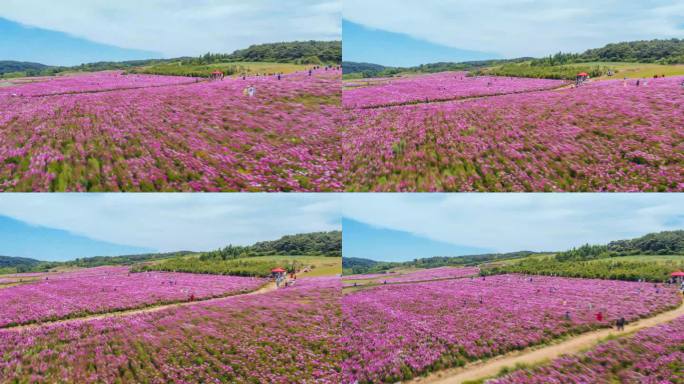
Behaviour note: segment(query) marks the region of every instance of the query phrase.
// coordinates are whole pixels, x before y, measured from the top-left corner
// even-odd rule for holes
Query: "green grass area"
[[[589,65],[594,65],[609,66],[617,71],[615,75],[612,78],[651,78],[655,75],[676,76],[684,76],[684,65],[666,65],[642,63],[613,63],[598,62],[594,63],[586,63]],[[603,76],[602,79],[611,78],[607,76]]]
[[[587,72],[592,78],[603,79],[636,78],[651,78],[655,75],[676,76],[680,76],[684,75],[684,65],[666,65],[646,63],[602,62],[594,62],[578,63],[562,65],[533,65],[529,62],[507,64],[485,68],[474,72],[475,74],[488,75],[556,79],[574,80],[577,73],[582,72]],[[614,76],[608,76],[608,71],[614,71]]]
[[[652,262],[659,263],[666,263],[673,262],[684,263],[684,255],[631,255],[629,256],[625,256],[619,257],[619,260],[624,261]]]
[[[137,272],[146,271],[160,271],[226,275],[268,277],[272,268],[281,267],[291,272],[301,272],[308,268],[310,272],[304,273],[303,277],[331,276],[341,274],[341,258],[337,257],[309,256],[270,256],[252,257],[224,260],[201,260],[196,256],[188,256],[137,266],[132,269]]]
[[[590,260],[571,260],[563,261],[549,255],[545,257],[534,256],[507,263],[488,264],[482,267],[482,273],[488,275],[507,273],[516,273],[546,275],[555,275],[567,277],[591,278],[635,281],[641,279],[654,282],[662,282],[668,279],[671,273],[678,270],[684,270],[684,255],[635,255],[629,256],[607,257]]]
[[[164,75],[198,77],[209,77],[215,71],[220,71],[229,76],[247,74],[247,75],[262,74],[284,73],[286,74],[305,70],[311,67],[310,65],[303,65],[287,63],[245,62],[239,62],[221,63],[201,65],[188,65],[181,62],[175,62],[142,67],[129,70],[130,73]]]
[[[595,64],[586,64],[550,65],[533,65],[529,62],[523,62],[490,67],[471,72],[472,73],[478,75],[508,76],[513,77],[538,78],[568,80],[574,80],[578,73],[585,72],[592,77],[599,77],[605,75],[609,70],[614,70],[611,65]]]

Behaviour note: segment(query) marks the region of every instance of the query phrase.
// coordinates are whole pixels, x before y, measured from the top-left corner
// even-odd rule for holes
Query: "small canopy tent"
[[[274,277],[280,277],[284,276],[287,271],[279,267],[271,270],[271,275]]]
[[[590,76],[585,72],[581,72],[577,74],[576,79],[576,86],[578,86],[584,82],[588,80],[588,76]]]
[[[671,274],[671,278],[673,282],[677,283],[682,285],[682,286],[681,290],[684,291],[684,272],[682,271],[676,271]]]

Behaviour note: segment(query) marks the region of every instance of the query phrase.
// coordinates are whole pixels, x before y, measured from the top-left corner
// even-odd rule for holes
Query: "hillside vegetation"
[[[348,79],[392,76],[407,73],[430,73],[448,71],[469,71],[476,75],[488,75],[573,80],[579,72],[586,72],[592,77],[605,76],[609,71],[622,72],[625,63],[659,64],[664,67],[668,65],[684,64],[684,39],[654,40],[622,42],[610,44],[600,48],[590,49],[582,53],[559,53],[541,58],[524,57],[506,60],[496,60],[455,63],[433,63],[410,68],[396,68],[380,66],[373,64],[344,62],[344,77]],[[655,68],[647,72],[650,77],[667,71]],[[675,74],[681,74],[677,70]]]
[[[101,266],[134,266],[137,271],[149,271],[153,270],[224,274],[244,276],[267,276],[271,269],[278,266],[294,271],[313,265],[330,269],[340,262],[334,259],[342,256],[342,231],[332,231],[301,234],[288,235],[276,240],[258,242],[249,246],[229,246],[213,251],[204,253],[184,251],[115,256],[108,257],[102,256],[76,259],[64,262],[47,262],[31,259],[0,256],[0,274],[32,272],[42,272],[59,267],[91,268]]]
[[[287,73],[304,70],[312,65],[338,65],[341,61],[341,41],[307,41],[305,42],[288,42],[253,45],[246,49],[236,51],[230,54],[208,53],[198,57],[189,57],[131,68],[129,72],[133,73],[199,77],[208,77],[215,71],[220,71],[229,76],[237,75]]]
[[[5,274],[17,273],[22,272],[27,272],[41,265],[41,261],[29,258],[18,257],[0,256],[0,275]]]
[[[520,273],[574,277],[628,280],[644,280],[656,282],[661,282],[667,280],[671,272],[684,269],[684,230],[649,234],[635,239],[614,241],[604,245],[585,245],[549,257],[527,258],[513,263],[486,265],[482,270],[482,274]],[[660,257],[663,255],[674,255],[671,257]]]
[[[399,75],[436,73],[448,71],[475,71],[487,67],[504,63],[516,63],[531,59],[528,58],[520,58],[522,59],[502,60],[474,61],[458,63],[444,62],[425,64],[413,67],[388,67],[380,65],[367,63],[343,62],[343,75],[344,79],[355,79],[385,77],[391,77]]]
[[[342,41],[295,41],[255,45],[228,54],[216,53],[207,53],[198,57],[184,57],[168,59],[157,59],[116,62],[102,62],[90,63],[69,67],[56,67],[35,63],[25,63],[9,61],[0,61],[0,77],[21,77],[50,76],[64,72],[92,72],[108,70],[122,70],[137,73],[206,77],[213,71],[219,70],[224,71],[226,75],[245,73],[265,73],[276,72],[275,70],[267,71],[254,70],[250,63],[275,63],[299,65],[337,65],[341,63],[342,49]],[[290,72],[285,69],[281,72]]]
[[[587,62],[596,61],[623,62],[655,63],[662,64],[684,64],[684,39],[678,39],[660,40],[649,40],[624,42],[609,44],[601,48],[593,49],[588,50],[581,54],[571,58],[574,62],[583,61]]]
[[[304,268],[311,268],[315,274],[317,268],[325,268],[330,270],[330,264],[339,265],[339,258],[308,256],[258,256],[223,260],[219,259],[201,260],[196,257],[177,258],[154,264],[137,266],[131,269],[135,272],[156,271],[179,272],[226,275],[252,277],[268,277],[273,269],[279,267],[284,269],[291,273],[301,272]],[[341,273],[338,271],[328,271],[328,275]]]
[[[243,62],[241,61],[254,62],[274,62],[304,64],[340,64],[342,61],[342,41],[296,41],[294,42],[289,42],[254,45],[242,50],[238,50],[227,56],[226,61]]]
[[[33,74],[37,74],[49,68],[49,66],[37,63],[26,62],[10,61],[0,61],[0,76],[12,77],[16,77],[20,74],[25,74],[29,73]]]
[[[536,78],[566,80],[574,80],[578,74],[584,72],[592,77],[600,77],[607,74],[611,71],[615,72],[614,68],[603,65],[536,65],[527,61],[526,63],[514,63],[473,71],[472,75],[486,75],[515,77]]]
[[[279,255],[284,255],[299,256],[304,255],[313,256],[342,257],[342,231],[332,231],[330,232],[322,232],[291,235],[284,236],[278,240],[258,242],[249,246],[235,246],[231,245],[215,251],[205,253],[200,256],[200,260],[204,261],[215,260],[226,260],[253,257]]]
[[[523,258],[537,254],[529,251],[519,251],[521,252],[502,253],[498,253],[475,255],[448,257],[441,256],[417,259],[405,262],[383,262],[360,258],[344,258],[343,263],[344,275],[383,273],[395,268],[420,268],[425,269],[449,266],[455,267],[476,266],[485,263],[503,260],[510,260]]]
[[[320,266],[331,263],[326,261],[341,257],[342,232],[338,231],[290,235],[284,236],[278,240],[258,242],[249,246],[229,246],[199,255],[176,257],[162,262],[135,267],[135,271],[167,271],[262,277],[268,276],[273,268],[281,267],[291,272],[297,272],[307,267]]]
[[[225,76],[242,75],[267,74],[281,73],[286,74],[305,70],[311,67],[305,65],[285,63],[271,63],[251,62],[229,63],[201,64],[184,64],[177,61],[172,63],[165,63],[137,68],[129,69],[127,73],[160,75],[171,76],[181,76],[206,78],[211,76],[213,72],[218,71],[222,72]]]

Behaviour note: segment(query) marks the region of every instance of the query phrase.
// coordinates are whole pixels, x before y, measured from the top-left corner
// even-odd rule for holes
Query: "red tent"
[[[673,277],[684,277],[684,272],[680,271],[676,271],[678,272],[674,272],[670,275]]]
[[[588,77],[588,74],[585,72],[581,72],[583,73],[580,73],[576,76],[581,77]]]
[[[271,270],[272,273],[284,273],[287,271],[281,268],[276,268]]]

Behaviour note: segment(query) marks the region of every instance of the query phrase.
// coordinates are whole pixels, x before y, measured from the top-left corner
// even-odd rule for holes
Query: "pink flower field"
[[[267,282],[267,279],[227,276],[153,272],[137,273],[129,273],[126,267],[101,267],[47,276],[35,282],[0,289],[0,327],[95,314],[143,307],[156,304],[188,301],[192,298],[197,299],[225,296],[256,290]]]
[[[280,81],[273,77],[233,78],[212,82],[173,77],[149,76],[126,76],[108,73],[67,78],[3,88],[0,99],[0,191],[329,191],[342,189],[340,136],[342,116],[340,105],[341,72],[318,70],[310,78],[306,72],[287,75]],[[244,91],[251,84],[257,89],[254,97],[245,96]],[[43,97],[21,96],[64,92],[70,93]]]
[[[347,112],[349,120],[343,142],[346,189],[352,191],[684,191],[684,91],[681,87],[682,76],[650,80],[647,86],[636,87],[634,81],[625,86],[621,80],[596,82],[577,88],[524,93],[469,100],[374,109],[352,109]]]
[[[343,94],[343,106],[354,108],[372,108],[376,107],[428,102],[462,99],[463,98],[516,93],[555,88],[565,86],[565,81],[541,79],[530,79],[489,76],[467,76],[467,72],[443,72],[441,73],[392,79],[383,79],[379,82],[372,79],[367,80],[370,86],[361,86],[345,90]]]
[[[358,275],[344,276],[345,284],[347,286],[353,285],[353,280],[361,280],[372,279],[376,282],[380,282],[387,281],[388,283],[405,282],[459,278],[479,275],[479,268],[473,267],[458,268],[452,267],[438,267],[440,268],[424,269],[402,274],[396,273],[376,274]]]
[[[79,75],[54,77],[45,77],[16,86],[0,88],[0,98],[7,97],[38,97],[54,95],[90,92],[98,92],[116,90],[154,87],[195,83],[198,79],[183,77],[143,75],[124,75],[118,72],[107,72],[83,74]]]
[[[655,314],[677,306],[681,300],[675,289],[646,283],[515,275],[494,276],[411,284],[379,286],[347,294],[342,299],[345,333],[342,341],[349,357],[343,364],[344,383],[395,382],[445,368],[462,365],[467,362],[546,342],[566,334],[578,333],[608,326],[622,315],[629,321]],[[603,319],[599,322],[595,315],[602,312]]]
[[[556,359],[550,364],[536,368],[517,371],[500,379],[487,381],[491,384],[536,384],[561,383],[570,381],[578,383],[614,383],[637,384],[667,384],[684,382],[684,325],[684,316],[669,323],[640,331],[634,335],[610,341],[600,345],[580,356],[569,356]]]
[[[428,280],[450,279],[455,278],[460,278],[479,275],[479,268],[473,267],[460,268],[446,267],[436,268],[419,270],[389,279],[388,282],[410,282]]]
[[[339,279],[333,278],[302,279],[293,287],[259,295],[231,297],[218,301],[130,316],[51,325],[25,330],[0,330],[0,383],[29,382],[100,383],[283,383],[341,383],[339,367],[343,352],[337,340],[340,332]]]

